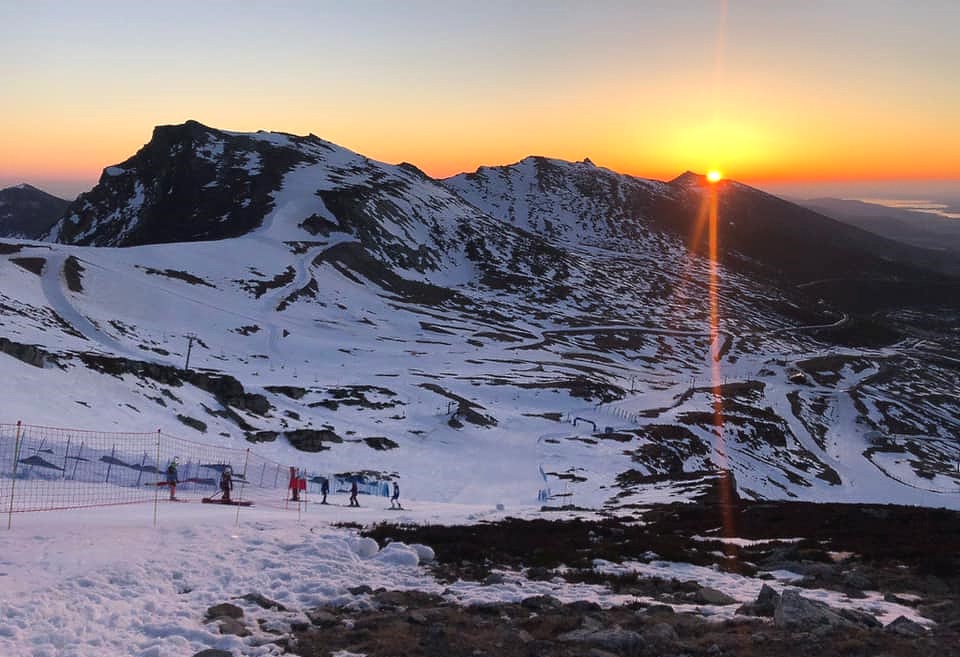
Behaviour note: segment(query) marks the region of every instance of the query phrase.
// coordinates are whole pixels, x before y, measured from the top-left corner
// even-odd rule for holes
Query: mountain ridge
[[[554,484],[593,506],[634,504],[642,477],[729,469],[745,497],[883,501],[892,485],[899,501],[943,496],[954,483],[950,437],[960,426],[960,411],[943,391],[955,375],[955,308],[906,301],[865,311],[833,302],[828,289],[801,287],[821,261],[786,268],[774,257],[793,249],[808,255],[820,249],[829,274],[919,285],[936,277],[864,251],[851,262],[842,259],[858,247],[886,246],[825,218],[812,219],[820,234],[782,243],[770,237],[750,242],[753,227],[789,237],[813,214],[735,182],[709,187],[632,178],[590,164],[534,158],[437,182],[410,165],[385,165],[322,140],[274,133],[228,133],[193,124],[160,129],[159,138],[115,171],[105,170],[100,187],[80,199],[57,235],[76,244],[0,241],[1,369],[16,385],[8,406],[47,424],[122,424],[131,430],[173,423],[194,438],[237,446],[253,441],[261,449],[327,472],[403,470],[417,492],[430,490],[432,452],[452,457],[436,494],[451,502],[481,495],[484,480],[521,497],[535,491],[539,465]],[[705,201],[717,193],[725,251],[713,262],[692,236]],[[266,161],[280,162],[282,171],[263,172]],[[176,206],[176,216],[165,224],[162,209]],[[46,390],[42,406],[30,391]]]

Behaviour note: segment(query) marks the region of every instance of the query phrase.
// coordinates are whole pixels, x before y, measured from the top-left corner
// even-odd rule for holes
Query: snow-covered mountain
[[[246,445],[317,471],[385,471],[400,474],[412,495],[444,501],[526,499],[537,495],[542,467],[556,501],[598,506],[637,504],[636,486],[649,477],[729,469],[744,497],[899,502],[958,507],[957,317],[957,280],[917,267],[919,251],[891,243],[731,181],[712,188],[690,173],[668,183],[628,177],[593,165],[535,158],[437,182],[410,165],[385,165],[313,136],[228,132],[192,123],[156,128],[152,140],[130,160],[105,170],[99,184],[72,204],[45,243],[8,240],[0,243],[0,354],[0,374],[13,384],[3,403],[10,420],[81,428],[167,431],[217,444]],[[705,256],[704,211],[714,193],[718,202],[719,265]]]
[[[39,238],[49,231],[52,225],[61,218],[69,202],[25,183],[0,190],[0,237],[9,237],[29,239]]]

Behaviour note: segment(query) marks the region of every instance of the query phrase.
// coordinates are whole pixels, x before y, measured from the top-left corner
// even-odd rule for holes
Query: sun
[[[711,183],[715,183],[719,181],[724,177],[721,171],[715,170],[710,170],[706,175],[707,180]]]

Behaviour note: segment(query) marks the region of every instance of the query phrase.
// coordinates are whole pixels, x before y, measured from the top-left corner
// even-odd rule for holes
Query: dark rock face
[[[24,344],[12,341],[5,337],[0,337],[0,353],[7,354],[21,361],[34,366],[42,368],[47,359],[53,360],[52,355],[37,346]]]
[[[324,142],[312,137],[298,137],[259,139],[257,135],[234,134],[209,128],[195,121],[189,121],[182,125],[157,126],[149,143],[124,163],[105,169],[97,186],[71,203],[63,218],[47,235],[53,241],[82,245],[119,246],[219,239],[241,235],[258,226],[272,206],[271,194],[279,188],[284,174],[298,164],[309,161],[309,155],[299,146],[306,143],[321,149]]]
[[[342,443],[343,439],[334,432],[327,429],[319,430],[303,429],[286,432],[286,435],[291,444],[297,449],[308,452],[319,452],[330,448],[329,446],[325,446],[323,442],[332,443]]]
[[[70,202],[52,195],[26,184],[0,190],[0,237],[9,237],[31,239],[40,239],[62,217]]]

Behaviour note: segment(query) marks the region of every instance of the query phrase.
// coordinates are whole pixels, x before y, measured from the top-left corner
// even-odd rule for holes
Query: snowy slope
[[[212,175],[189,181],[197,189],[227,189],[265,175],[273,182],[247,197],[262,213],[242,220],[242,207],[225,206],[219,234],[207,215],[196,225],[171,217],[170,234],[156,221],[165,206],[147,193],[147,177],[177,166],[148,164],[140,155],[104,173],[104,180],[55,232],[81,242],[130,245],[123,248],[14,241],[0,243],[0,375],[12,382],[0,420],[104,430],[163,431],[226,446],[254,445],[263,456],[323,473],[365,470],[397,474],[414,497],[446,502],[535,502],[543,469],[556,502],[611,508],[626,503],[638,477],[729,468],[745,497],[890,502],[958,507],[955,438],[960,424],[950,330],[882,346],[838,346],[823,332],[849,330],[850,321],[827,307],[799,307],[793,296],[751,273],[718,266],[716,286],[710,286],[711,264],[645,213],[674,189],[578,163],[530,158],[501,173],[488,170],[438,183],[409,166],[378,163],[314,137],[217,131],[197,125],[186,127],[191,159],[208,162]],[[185,367],[188,336],[193,336],[190,370],[228,376],[267,402],[264,408],[233,403],[199,386]],[[320,452],[299,452],[289,440],[296,430],[329,431],[341,439]],[[145,236],[179,236],[195,227],[188,242],[141,243]],[[225,202],[221,193],[178,217]],[[383,437],[397,447],[375,450],[369,440]],[[710,289],[716,289],[717,324],[712,327]],[[901,316],[904,332],[920,320]],[[268,168],[271,158],[286,161],[286,167]],[[147,364],[166,367],[159,377]]]

